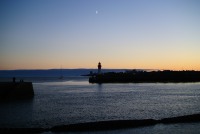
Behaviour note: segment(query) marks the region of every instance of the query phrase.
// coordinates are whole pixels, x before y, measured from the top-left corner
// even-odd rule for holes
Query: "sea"
[[[88,82],[89,77],[81,75],[90,73],[91,69],[78,69],[74,70],[62,70],[63,79],[59,79],[60,74],[60,70],[18,70],[0,71],[0,81],[12,81],[12,77],[16,77],[16,81],[22,80],[33,83],[34,93],[34,98],[30,100],[24,100],[0,102],[0,128],[32,128],[37,127],[48,128],[59,125],[63,125],[79,123],[102,121],[119,120],[146,119],[159,119],[180,116],[200,113],[200,82],[190,83],[118,83],[96,84],[92,84]],[[165,134],[171,133],[200,134],[200,122],[195,123],[160,124],[149,126],[136,128],[91,132],[70,132],[73,133],[82,133],[80,134],[92,133],[101,134],[106,133],[110,134],[119,133],[132,133],[145,134],[147,133],[152,134],[156,133]],[[53,132],[43,132],[49,134],[53,134]],[[120,70],[111,70],[114,71],[122,71]]]

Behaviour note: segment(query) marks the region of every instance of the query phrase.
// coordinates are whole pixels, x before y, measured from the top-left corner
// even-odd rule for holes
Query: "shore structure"
[[[101,64],[99,61],[98,67],[98,73],[91,75],[90,74],[89,81],[91,83],[148,83],[152,82],[152,83],[156,82],[160,82],[164,83],[169,82],[200,82],[200,71],[189,70],[175,71],[168,70],[158,71],[151,71],[149,72],[145,71],[131,70],[123,72],[111,72],[103,73],[102,74],[100,66]],[[100,71],[101,73],[99,73]]]
[[[153,119],[149,119],[133,120],[117,120],[99,121],[95,122],[79,123],[75,124],[59,125],[49,128],[39,128],[41,127],[35,128],[1,128],[0,126],[0,133],[38,133],[51,132],[56,133],[65,132],[89,132],[93,131],[94,132],[98,131],[113,130],[123,129],[134,128],[149,126],[152,126],[158,124],[168,124],[187,123],[199,123],[200,121],[200,115],[198,112],[197,114],[187,115],[175,117],[166,118],[157,120]]]
[[[32,82],[25,82],[22,80],[19,81],[21,82],[16,82],[16,78],[14,77],[12,82],[0,82],[0,100],[11,100],[26,99],[30,99],[34,97],[34,92]]]

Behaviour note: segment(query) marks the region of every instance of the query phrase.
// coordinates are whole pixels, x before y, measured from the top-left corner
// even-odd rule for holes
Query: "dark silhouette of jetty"
[[[15,78],[13,78],[13,82],[0,82],[0,98],[1,102],[3,100],[13,100],[24,99],[28,99],[33,98],[34,94],[32,82],[25,82],[22,80],[19,81],[21,82],[16,82]]]
[[[162,123],[163,124],[184,123],[200,122],[200,114],[192,114],[194,115],[189,115],[181,116],[177,117],[165,118],[159,120],[151,119],[133,120],[116,120],[104,121],[94,122],[82,123],[66,125],[56,126],[51,128],[51,131],[55,132],[70,131],[94,131],[111,130],[129,128],[141,127],[145,126],[149,126],[158,124]]]
[[[91,122],[72,124],[64,125],[60,125],[49,128],[1,128],[0,126],[0,133],[35,133],[52,132],[82,132],[86,131],[86,132],[90,131],[94,131],[113,130],[121,129],[132,128],[148,126],[152,126],[158,124],[168,124],[187,123],[199,123],[200,121],[200,114],[192,114],[194,115],[189,115],[174,117],[166,118],[157,120],[153,119],[149,119],[133,120],[115,120],[103,121]]]
[[[152,72],[142,71],[133,70],[131,71],[121,72],[115,73],[117,72],[99,73],[95,73],[97,74],[90,75],[89,80],[90,83],[135,83],[161,82],[200,82],[200,71],[186,70],[188,71],[173,71],[169,70],[159,71],[150,71]]]

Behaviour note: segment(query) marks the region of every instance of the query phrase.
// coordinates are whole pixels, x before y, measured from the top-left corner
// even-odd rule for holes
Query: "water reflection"
[[[31,125],[34,118],[33,115],[33,109],[34,97],[33,99],[27,100],[19,100],[11,101],[1,102],[0,105],[1,109],[0,112],[0,126],[3,127],[11,126],[14,127],[26,127]]]
[[[81,81],[71,80],[67,80],[69,81],[64,81],[50,82],[36,83],[34,84],[46,85],[53,86],[53,85],[57,86],[64,85],[89,85],[89,82],[87,81]]]
[[[97,84],[98,93],[99,92],[103,91],[102,90],[102,84]]]

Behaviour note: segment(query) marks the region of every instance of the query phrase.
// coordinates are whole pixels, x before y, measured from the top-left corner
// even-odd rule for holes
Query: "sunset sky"
[[[149,69],[193,70],[200,70],[200,0],[0,0],[0,70],[9,69],[41,69],[64,68],[96,68],[99,61],[102,63],[103,68]]]

